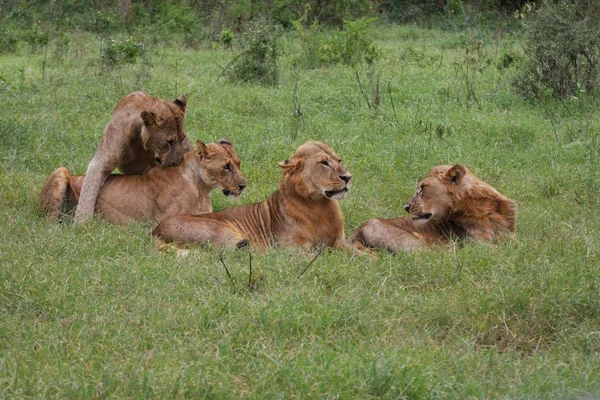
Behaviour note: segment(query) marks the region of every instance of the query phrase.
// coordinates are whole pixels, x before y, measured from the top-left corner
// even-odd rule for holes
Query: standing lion
[[[182,162],[184,153],[190,150],[190,144],[184,130],[184,119],[186,108],[186,98],[181,96],[173,102],[169,102],[149,96],[143,92],[134,92],[122,98],[115,108],[111,119],[104,130],[104,135],[93,158],[88,167],[75,215],[75,222],[81,222],[93,215],[99,192],[108,176],[117,168],[124,174],[144,174],[156,165],[163,167],[173,165],[178,165]]]

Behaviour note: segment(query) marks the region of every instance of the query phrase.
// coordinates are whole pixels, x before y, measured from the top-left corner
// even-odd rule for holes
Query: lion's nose
[[[351,179],[351,175],[344,175],[339,177],[346,183],[348,183],[350,180]]]
[[[248,185],[244,183],[243,184],[239,184],[237,185],[240,191],[244,191],[242,190]]]
[[[408,213],[410,212],[410,206],[409,204],[405,204],[404,206],[404,210]]]

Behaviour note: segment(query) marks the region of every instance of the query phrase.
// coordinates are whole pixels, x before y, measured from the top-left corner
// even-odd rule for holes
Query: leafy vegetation
[[[554,96],[563,98],[575,95],[582,91],[589,92],[595,92],[600,86],[600,29],[598,25],[598,18],[588,14],[588,7],[584,7],[583,3],[558,2],[547,6],[527,17],[526,39],[527,43],[525,51],[528,61],[527,65],[514,81],[514,85],[518,92],[526,98],[534,98],[542,96],[546,90]]]
[[[186,33],[173,26],[170,36],[153,6],[141,11],[134,3],[131,18],[153,22],[140,32],[110,28],[110,40],[145,44],[144,56],[106,68],[99,60],[104,38],[63,7],[81,8],[80,2],[64,2],[51,11],[71,30],[50,31],[45,51],[32,51],[18,30],[16,47],[0,57],[0,299],[0,398],[134,397],[301,398],[594,398],[600,396],[600,166],[600,116],[593,90],[584,96],[526,101],[510,85],[526,57],[521,33],[500,29],[449,30],[375,24],[367,31],[378,51],[377,62],[300,68],[297,61],[302,39],[285,31],[281,37],[277,85],[261,85],[220,78],[222,69],[235,56],[223,45],[182,46]],[[187,258],[157,251],[148,223],[120,227],[96,221],[83,225],[50,222],[40,214],[36,196],[52,170],[61,165],[83,174],[119,98],[138,89],[171,100],[184,93],[189,100],[185,126],[190,138],[211,142],[225,136],[234,141],[248,184],[240,203],[259,202],[275,189],[282,172],[276,165],[307,139],[324,140],[338,152],[353,175],[353,186],[342,205],[348,235],[368,218],[399,216],[417,181],[434,165],[461,162],[519,204],[516,237],[493,247],[474,243],[393,256],[382,252],[374,258],[335,251],[318,254],[278,248],[266,254],[193,247]],[[35,18],[35,9],[2,9],[0,16]],[[212,203],[217,211],[235,204],[215,192]],[[367,82],[376,82],[381,75],[377,108]],[[232,27],[234,51],[240,35]],[[105,10],[114,21],[125,17]],[[219,257],[232,275],[230,281]]]

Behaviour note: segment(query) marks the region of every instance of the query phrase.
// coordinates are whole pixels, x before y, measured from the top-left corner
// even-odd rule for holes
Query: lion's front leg
[[[113,168],[105,165],[95,157],[94,158],[89,165],[84,179],[75,215],[75,221],[79,223],[84,221],[94,214],[97,199],[100,191],[103,185]]]
[[[357,250],[362,251],[368,248],[378,248],[385,249],[393,253],[420,248],[425,246],[426,242],[420,234],[410,229],[404,228],[393,223],[394,220],[377,219],[373,219],[364,223],[350,238],[350,242]],[[396,219],[400,221],[403,219]]]

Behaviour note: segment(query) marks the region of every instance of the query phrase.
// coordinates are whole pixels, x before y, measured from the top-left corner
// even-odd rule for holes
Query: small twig
[[[368,97],[364,91],[360,79],[358,71],[355,71],[356,80],[357,80],[359,87],[360,90],[363,96],[367,103],[369,109],[371,109],[372,108],[369,100]]]
[[[219,254],[219,258],[225,270],[235,292],[236,290],[235,283],[229,271],[229,270],[224,261],[221,254]]]
[[[331,238],[328,243],[322,246],[318,253],[315,256],[310,262],[301,272],[297,277],[299,279],[309,268],[320,255],[324,250],[326,248],[330,246],[333,242],[335,239],[335,237]]]
[[[249,273],[248,284],[248,288],[251,288],[252,282],[252,253],[249,249],[248,251],[249,257]]]
[[[557,144],[559,144],[559,140],[558,135],[554,122],[554,120],[548,111],[546,107],[545,101],[541,95],[540,98],[542,106],[542,107],[545,113],[548,117],[550,121]]]
[[[298,98],[298,92],[299,74],[299,70],[296,64],[294,62],[295,82],[293,92],[294,113],[294,117],[298,118],[299,117],[303,115],[302,111],[301,110],[301,104]]]
[[[391,89],[391,81],[392,80],[388,81],[388,91],[390,99],[391,104],[393,111],[395,119],[398,125],[400,125],[399,122],[395,106]]]

